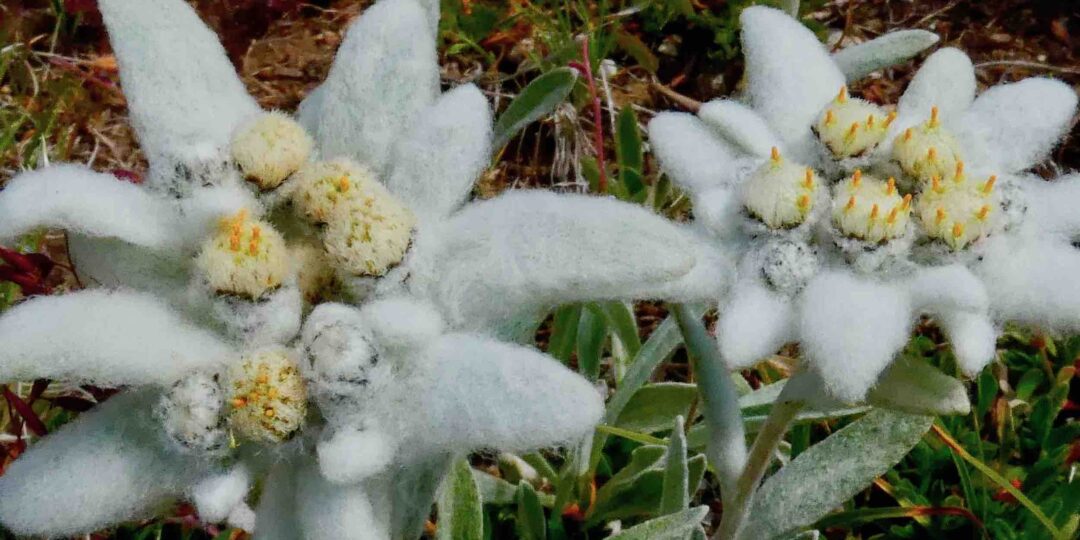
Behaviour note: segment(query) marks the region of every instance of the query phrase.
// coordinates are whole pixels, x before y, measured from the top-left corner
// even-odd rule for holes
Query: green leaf
[[[598,162],[593,156],[582,156],[580,162],[582,175],[584,176],[589,185],[590,192],[598,192],[600,183],[600,171]]]
[[[483,511],[480,490],[469,463],[466,459],[459,459],[453,464],[444,484],[438,500],[439,519],[436,540],[483,540]]]
[[[576,84],[578,76],[577,71],[566,67],[554,69],[534,79],[509,105],[495,123],[494,132],[494,149],[500,149],[506,145],[513,136],[527,125],[553,112],[558,105],[564,102]]]
[[[775,538],[811,525],[864,489],[898,462],[916,445],[931,426],[932,417],[879,409],[871,412],[808,449],[773,476],[764,482],[754,499],[747,524],[741,538]]]
[[[685,425],[682,415],[676,417],[666,454],[666,464],[661,499],[658,514],[663,515],[676,513],[686,509],[690,502],[689,481],[689,470],[685,432]]]
[[[868,401],[875,406],[894,409],[919,414],[954,415],[965,415],[971,412],[970,401],[965,387],[960,381],[943,373],[920,358],[902,357],[890,365],[877,384],[868,394]]]
[[[523,482],[518,485],[516,498],[517,504],[517,517],[516,528],[519,538],[526,540],[546,540],[547,535],[544,512],[534,488],[527,482]]]
[[[548,347],[548,353],[564,363],[568,363],[576,343],[580,317],[582,310],[581,305],[570,305],[559,308],[554,314],[552,331]]]
[[[939,37],[931,32],[917,29],[892,32],[866,42],[845,48],[832,56],[849,82],[857,81],[878,70],[903,63],[938,42]]]
[[[1016,386],[1016,397],[1021,400],[1026,401],[1030,401],[1032,396],[1037,388],[1045,378],[1044,372],[1039,369],[1033,368],[1026,371],[1021,377]]]
[[[982,371],[977,380],[977,394],[976,417],[983,418],[988,412],[999,391],[999,387],[997,379],[993,374],[993,370],[988,367]]]
[[[578,367],[580,373],[587,378],[594,381],[599,377],[601,365],[601,358],[603,347],[607,334],[607,329],[603,313],[594,305],[590,304],[581,309],[577,333],[577,345]]]
[[[700,523],[708,513],[708,507],[701,506],[651,520],[640,524],[608,538],[607,540],[684,540],[693,536],[700,527]]]
[[[659,67],[659,60],[653,53],[650,48],[637,37],[619,28],[615,33],[616,44],[636,61],[642,68],[651,73],[655,73]]]
[[[617,163],[619,167],[619,181],[625,190],[630,200],[637,202],[643,202],[648,195],[643,180],[643,162],[642,137],[637,122],[636,116],[632,108],[628,106],[622,109],[617,117],[615,134]]]
[[[646,445],[635,449],[628,464],[614,475],[598,490],[596,502],[590,513],[588,524],[593,525],[616,519],[655,515],[660,505],[666,471],[666,447],[657,445]],[[688,479],[687,485],[695,491],[703,478],[706,465],[704,456],[697,455],[687,461]]]
[[[666,382],[647,385],[638,390],[623,410],[615,425],[622,428],[645,433],[653,433],[670,429],[672,417],[681,416],[686,417],[697,395],[696,384]]]
[[[616,301],[597,304],[604,315],[608,326],[615,334],[625,349],[627,356],[632,357],[637,355],[642,346],[635,317],[631,307],[625,303]]]

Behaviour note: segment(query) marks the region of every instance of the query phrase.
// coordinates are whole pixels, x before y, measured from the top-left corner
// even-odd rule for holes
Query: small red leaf
[[[3,394],[9,405],[26,423],[28,428],[40,437],[44,436],[48,433],[47,428],[30,406],[17,395],[5,386],[3,389]]]
[[[38,266],[27,256],[17,251],[8,249],[0,246],[0,258],[7,264],[13,267],[23,273],[33,273],[38,270]]]
[[[135,171],[124,169],[115,169],[111,171],[114,176],[123,181],[129,182],[133,184],[142,184],[144,180],[142,175]]]

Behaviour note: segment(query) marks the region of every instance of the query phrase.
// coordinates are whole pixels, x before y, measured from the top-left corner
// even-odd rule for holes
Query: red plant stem
[[[591,65],[589,40],[588,36],[584,36],[582,43],[582,63],[572,62],[570,67],[574,67],[585,74],[588,87],[592,100],[594,123],[594,140],[596,157],[599,171],[598,190],[602,193],[606,193],[608,180],[605,161],[604,140],[602,116],[602,107]]]

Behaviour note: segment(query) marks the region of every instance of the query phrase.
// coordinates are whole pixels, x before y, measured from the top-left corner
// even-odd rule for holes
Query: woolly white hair
[[[224,327],[226,335],[245,346],[254,347],[289,342],[299,333],[304,303],[300,289],[291,282],[267,294],[261,300],[253,301],[233,296],[220,296],[208,294],[211,314]],[[209,292],[203,286],[198,284],[194,286],[205,294]]]
[[[938,107],[942,120],[948,123],[958,118],[972,103],[975,97],[976,85],[974,70],[970,58],[960,50],[953,48],[942,48],[931,55],[924,61],[898,102],[897,106],[898,118],[891,127],[887,141],[891,141],[897,134],[912,126],[929,118],[933,107]]]
[[[236,508],[244,505],[244,501],[252,482],[251,473],[245,465],[239,464],[225,472],[209,476],[196,483],[191,489],[191,497],[202,520],[208,523],[217,523],[227,520]]]
[[[812,134],[809,128],[824,106],[845,84],[846,80],[822,43],[800,23],[779,10],[757,6],[746,8],[741,14],[742,40],[747,66],[747,94],[754,109],[759,112],[785,143],[787,151],[805,161]]]
[[[438,96],[439,80],[434,31],[429,23],[429,13],[414,0],[383,0],[368,9],[349,29],[328,74],[313,103],[301,105],[307,109],[301,119],[315,139],[323,159],[351,157],[376,171],[382,171],[388,162],[394,138],[404,126],[408,126]]]
[[[486,99],[476,86],[470,84],[461,86],[441,96],[435,103],[419,114],[417,120],[394,146],[388,174],[385,182],[388,188],[405,202],[420,219],[442,219],[460,206],[468,195],[475,180],[488,165],[491,153],[492,120],[490,107]]]
[[[736,164],[741,152],[716,134],[701,120],[689,114],[665,112],[657,115],[649,123],[650,144],[660,163],[662,169],[679,185],[693,192],[698,193],[714,188],[736,184],[740,177],[739,168]],[[746,163],[745,168],[751,168],[755,163]]]
[[[18,175],[6,184],[0,202],[0,241],[8,242],[22,234],[41,227],[61,228],[90,236],[116,238],[142,247],[162,249],[175,246],[179,237],[176,233],[178,217],[176,212],[169,204],[136,185],[122,181],[110,174],[97,173],[78,165],[57,165]]]
[[[1080,251],[1066,243],[1018,235],[1010,235],[989,241],[981,262],[975,266],[975,271],[993,294],[991,298],[992,309],[997,319],[1041,326],[1056,330],[1073,332],[1080,330],[1080,318],[1076,309],[1080,302],[1080,282],[1075,278],[1080,265]]]
[[[340,485],[329,482],[313,464],[302,464],[297,471],[296,511],[303,540],[381,540],[390,538],[385,522],[386,516],[376,515],[365,485]]]
[[[721,308],[717,331],[721,356],[731,369],[741,369],[750,367],[774,353],[783,345],[796,337],[796,318],[788,298],[771,290],[755,276],[747,276],[740,279],[730,299]]]
[[[698,112],[698,117],[711,127],[718,131],[721,136],[737,145],[742,151],[761,158],[768,157],[772,147],[781,147],[782,144],[765,121],[756,111],[744,104],[729,99],[717,99],[704,104]]]
[[[152,420],[153,416],[138,411],[148,411],[156,397],[154,392],[133,392],[118,395],[34,445],[33,450],[11,464],[0,479],[0,522],[17,534],[52,537],[67,537],[92,532],[121,521],[151,516],[164,505],[172,501],[205,474],[206,464],[166,450],[159,426]]]
[[[191,179],[185,177],[197,171],[222,167],[229,160],[228,146],[234,129],[247,118],[259,112],[259,107],[248,94],[214,33],[204,25],[193,9],[185,3],[171,0],[100,0],[99,7],[120,67],[120,74],[132,121],[151,166],[150,182],[160,188],[173,189]]]
[[[0,381],[29,380],[44,378],[87,382],[107,386],[131,384],[169,384],[188,373],[199,370],[214,370],[233,354],[233,350],[218,337],[187,322],[159,300],[147,294],[119,291],[88,290],[59,296],[33,298],[8,310],[0,319],[0,340],[6,345],[0,353]]]

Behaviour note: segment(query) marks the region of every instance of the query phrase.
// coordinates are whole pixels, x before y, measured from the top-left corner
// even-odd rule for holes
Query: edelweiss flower
[[[944,266],[918,266],[908,259],[914,243],[936,238],[959,248],[993,231],[989,220],[1002,210],[986,167],[1029,167],[1015,156],[1042,156],[1059,137],[1076,100],[1071,90],[1051,81],[1033,80],[986,92],[986,110],[1000,109],[995,95],[1012,95],[1035,119],[1023,122],[1007,111],[1000,123],[974,105],[964,128],[949,133],[955,103],[966,109],[975,92],[969,62],[970,94],[966,102],[950,93],[965,85],[931,80],[934,73],[957,74],[941,67],[957,53],[949,48],[931,56],[894,113],[850,96],[840,66],[809,30],[779,11],[757,7],[745,9],[741,17],[747,64],[747,104],[719,99],[703,106],[698,118],[670,112],[658,116],[650,125],[651,140],[664,169],[694,195],[696,217],[722,241],[741,253],[739,284],[723,308],[718,329],[721,353],[734,368],[751,365],[789,341],[801,342],[803,353],[832,395],[848,401],[860,400],[906,342],[917,314],[934,315],[950,338],[959,363],[967,373],[976,372],[993,357],[995,332],[988,315],[990,300],[981,281],[958,260],[937,261]],[[970,153],[981,156],[993,150],[1007,121],[1018,125],[1033,144],[1004,152],[1002,160],[965,171],[963,158],[968,147],[989,148]],[[759,180],[779,165],[785,162],[787,181],[767,184]],[[1025,88],[1050,99],[1045,108],[1037,106]],[[939,100],[929,87],[947,88]],[[851,66],[853,54],[847,54],[842,64]],[[805,170],[801,183],[794,172]],[[925,105],[925,117],[915,115]]]

